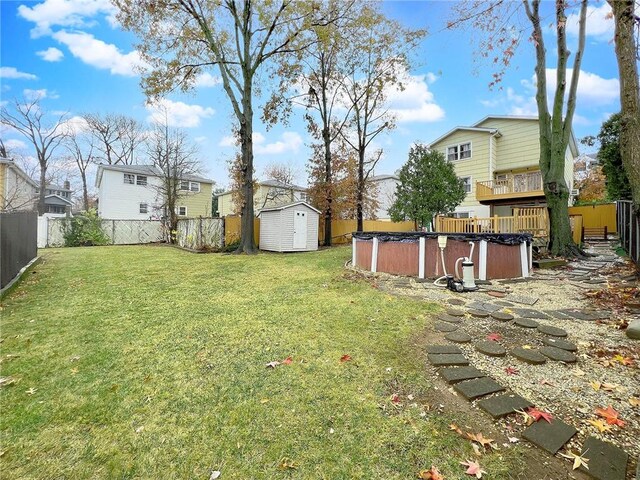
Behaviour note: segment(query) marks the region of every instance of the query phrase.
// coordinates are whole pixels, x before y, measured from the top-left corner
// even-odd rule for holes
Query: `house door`
[[[306,247],[307,243],[307,212],[303,211],[294,211],[294,221],[293,225],[294,229],[293,236],[293,249],[301,249]]]

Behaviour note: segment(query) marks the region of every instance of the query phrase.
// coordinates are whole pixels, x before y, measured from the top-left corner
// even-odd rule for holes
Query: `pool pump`
[[[456,260],[455,267],[455,272],[460,280],[455,280],[462,284],[462,291],[474,291],[479,289],[475,283],[474,272],[474,264],[472,260],[475,245],[473,242],[469,242],[471,246],[469,257],[461,257]],[[460,275],[459,267],[462,263],[462,275]]]

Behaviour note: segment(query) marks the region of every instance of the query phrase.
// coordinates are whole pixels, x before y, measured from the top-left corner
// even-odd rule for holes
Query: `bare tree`
[[[0,112],[0,122],[24,136],[30,143],[34,147],[39,166],[39,188],[38,211],[41,216],[46,212],[45,200],[47,177],[47,171],[51,163],[53,153],[62,143],[68,135],[68,127],[65,121],[67,113],[60,115],[55,122],[48,122],[46,118],[46,112],[41,109],[39,98],[21,102],[14,98],[12,112],[3,106]]]
[[[177,209],[178,201],[190,192],[190,184],[189,177],[200,172],[201,164],[197,156],[197,148],[190,140],[184,131],[170,128],[165,124],[156,124],[146,141],[148,157],[159,172],[160,176],[160,183],[155,187],[159,201],[158,207],[162,212],[168,234],[167,238],[171,244],[175,241],[175,232],[177,228],[178,214]]]
[[[294,192],[292,188],[296,175],[296,171],[293,166],[282,163],[271,163],[264,168],[264,175],[268,182],[270,180],[277,182],[275,185],[265,185],[267,188],[267,192],[259,208],[262,209],[269,205],[281,204],[294,201]]]
[[[75,132],[69,136],[65,146],[70,156],[73,160],[78,170],[82,184],[82,204],[85,211],[89,210],[89,198],[87,180],[87,171],[94,160],[94,149],[93,138],[87,138],[87,134],[80,132]]]
[[[95,140],[94,145],[96,152],[96,159],[106,162],[108,164],[119,164],[130,165],[135,163],[135,157],[136,149],[141,145],[144,140],[144,130],[142,125],[136,120],[126,116],[110,114],[103,115],[91,113],[83,115],[89,130]]]

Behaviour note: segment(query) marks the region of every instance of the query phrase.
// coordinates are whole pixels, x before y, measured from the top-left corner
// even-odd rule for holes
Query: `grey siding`
[[[266,250],[282,252],[282,237],[285,233],[282,228],[282,210],[272,211],[262,212],[260,216],[260,228],[259,249]]]
[[[309,251],[318,249],[318,233],[319,215],[317,212],[303,204],[286,207],[281,210],[269,211],[263,211],[260,215],[260,249],[280,252]],[[305,248],[293,249],[293,234],[295,210],[307,212],[307,243]]]

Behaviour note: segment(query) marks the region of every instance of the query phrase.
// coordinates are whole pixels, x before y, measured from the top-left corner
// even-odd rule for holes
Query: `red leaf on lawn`
[[[533,418],[536,422],[540,420],[541,419],[543,419],[549,423],[550,423],[553,418],[553,417],[550,413],[542,411],[534,407],[529,407],[526,413]]]
[[[519,374],[519,370],[517,368],[509,366],[505,368],[505,373],[506,371],[507,375],[517,375]]]
[[[392,403],[398,404],[399,402],[400,404],[400,399],[398,395],[394,393],[391,399]]]
[[[499,341],[503,338],[502,337],[500,334],[496,333],[490,333],[486,338],[491,341]]]
[[[351,361],[351,356],[347,354],[345,354],[340,358],[340,362],[344,362]]]
[[[418,474],[418,479],[423,480],[444,480],[444,478],[440,473],[438,469],[434,466],[431,466],[431,468],[427,470],[421,470]]]
[[[460,464],[466,466],[467,470],[464,472],[468,475],[471,475],[477,477],[475,478],[481,479],[483,473],[487,473],[486,471],[482,470],[480,464],[477,462],[468,460],[465,462],[460,462]]]
[[[292,362],[293,361],[291,356],[289,356],[281,362],[282,364],[287,365],[291,364]]]
[[[625,422],[618,418],[619,413],[609,405],[606,409],[602,408],[597,408],[595,411],[596,414],[604,418],[608,424],[612,425],[616,425],[622,428],[625,426]]]

